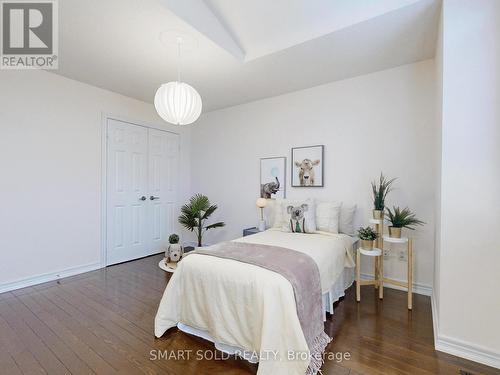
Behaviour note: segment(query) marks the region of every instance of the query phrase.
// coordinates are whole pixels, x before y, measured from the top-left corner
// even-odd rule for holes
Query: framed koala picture
[[[281,198],[285,198],[286,176],[286,157],[274,157],[270,158],[260,158],[260,197],[268,199]]]
[[[292,149],[292,187],[324,187],[324,145],[315,145],[317,146],[296,147]]]

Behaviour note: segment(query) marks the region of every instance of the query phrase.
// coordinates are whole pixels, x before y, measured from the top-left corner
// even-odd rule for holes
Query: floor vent
[[[461,369],[460,371],[460,375],[475,375],[475,374],[466,370]]]

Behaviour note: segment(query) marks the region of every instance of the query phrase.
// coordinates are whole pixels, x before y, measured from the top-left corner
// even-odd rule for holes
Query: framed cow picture
[[[315,145],[317,146],[296,147],[292,149],[292,187],[324,187],[324,145]]]
[[[260,158],[260,197],[268,199],[281,198],[285,198],[286,176],[286,157],[274,157],[270,158]]]

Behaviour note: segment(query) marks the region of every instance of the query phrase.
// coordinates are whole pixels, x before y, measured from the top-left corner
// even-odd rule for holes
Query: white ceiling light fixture
[[[187,125],[196,121],[200,116],[202,109],[202,99],[198,92],[191,86],[181,81],[181,74],[180,70],[181,58],[181,47],[184,42],[184,38],[178,35],[174,38],[177,45],[178,58],[177,81],[169,82],[160,86],[155,95],[154,104],[157,112],[161,118],[167,122],[177,125]]]

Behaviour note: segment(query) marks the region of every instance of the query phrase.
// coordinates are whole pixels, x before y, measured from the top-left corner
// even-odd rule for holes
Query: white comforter
[[[256,266],[228,259],[193,254],[182,260],[167,286],[161,301],[155,320],[155,336],[160,337],[168,329],[180,323],[208,332],[217,342],[255,352],[260,356],[258,374],[304,374],[309,364],[308,349],[297,315],[293,290],[291,285],[281,274]],[[348,235],[323,233],[307,234],[287,233],[275,230],[269,230],[264,232],[238,239],[235,241],[281,246],[309,254],[316,262],[320,271],[322,290],[327,291],[341,273],[344,267],[354,267],[350,251],[352,240]]]

